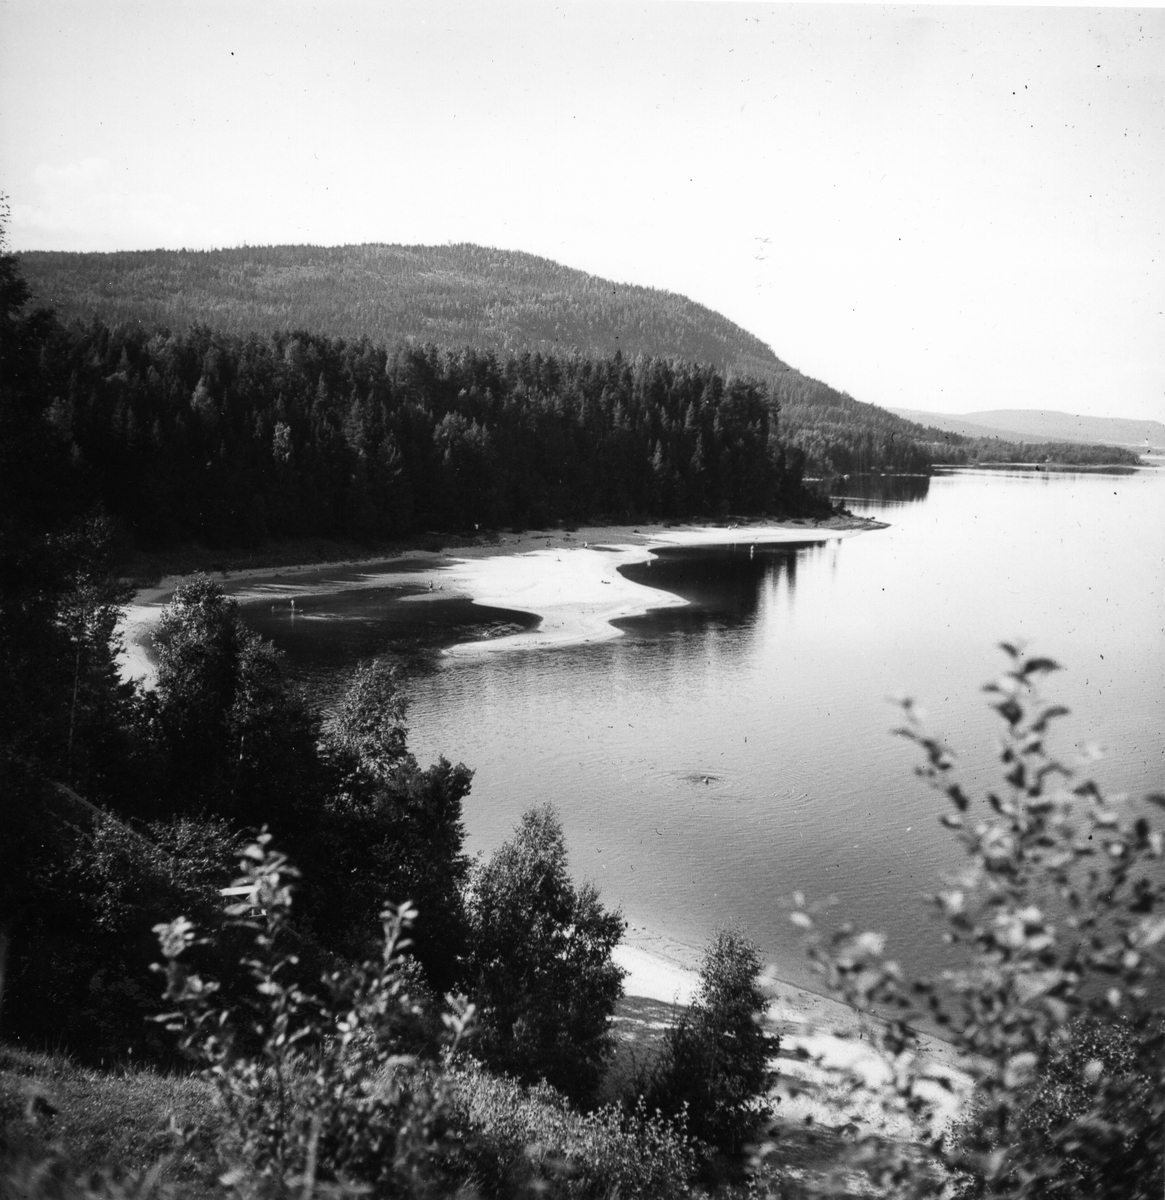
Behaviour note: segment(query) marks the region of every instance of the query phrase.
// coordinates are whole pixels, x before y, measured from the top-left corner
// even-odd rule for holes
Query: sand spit
[[[420,604],[429,599],[467,599],[483,605],[528,613],[540,619],[536,628],[509,636],[454,646],[447,653],[465,655],[535,649],[605,640],[622,635],[610,622],[685,603],[679,597],[629,581],[619,573],[618,567],[651,560],[654,548],[669,546],[761,545],[828,540],[879,527],[880,523],[853,517],[836,517],[827,520],[745,524],[732,526],[692,525],[593,526],[576,530],[533,531],[440,551],[409,551],[391,558],[223,572],[214,577],[241,603],[262,600],[289,604],[297,598],[359,588],[398,588],[404,593],[399,598]],[[181,577],[171,575],[153,587],[139,590],[126,610],[120,630],[124,648],[120,657],[123,675],[151,686],[154,680],[150,641],[161,612]]]
[[[655,531],[629,542],[580,542],[577,535],[549,539],[551,544],[535,551],[484,558],[459,558],[444,572],[456,594],[471,596],[476,603],[530,613],[542,619],[536,628],[504,638],[458,644],[445,652],[455,656],[501,653],[607,640],[623,635],[612,622],[687,603],[678,596],[628,580],[618,568],[653,560],[655,548],[695,546],[764,546],[839,538],[855,531],[767,524],[732,527],[693,526]],[[424,601],[424,595],[410,599]]]

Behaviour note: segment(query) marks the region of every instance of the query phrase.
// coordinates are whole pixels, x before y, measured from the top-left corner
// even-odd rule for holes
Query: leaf
[[[1142,948],[1150,947],[1159,943],[1165,938],[1165,918],[1158,918],[1151,920],[1147,919],[1140,924],[1140,936],[1139,943]]]
[[[1071,712],[1067,707],[1060,705],[1051,705],[1042,711],[1031,727],[1033,732],[1040,733],[1044,732],[1049,722],[1061,716],[1067,715]]]
[[[1034,1078],[1038,1061],[1036,1054],[1031,1052],[1023,1052],[1009,1059],[1004,1069],[1003,1078],[1004,1085],[1010,1089],[1016,1089],[1024,1086]]]
[[[1056,970],[1048,970],[1028,973],[1017,976],[1015,983],[1015,989],[1021,1003],[1027,1004],[1044,995],[1064,980],[1063,972]]]

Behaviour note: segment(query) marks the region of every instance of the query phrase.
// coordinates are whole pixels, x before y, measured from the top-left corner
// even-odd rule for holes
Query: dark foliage
[[[611,1047],[610,1021],[622,990],[622,970],[610,960],[626,926],[620,914],[604,909],[594,888],[587,883],[577,889],[569,879],[562,827],[551,806],[527,811],[513,837],[471,875],[467,899],[470,933],[465,982],[481,1016],[474,1049],[490,1067],[532,1083],[543,1079],[579,1103],[593,1098]]]
[[[110,526],[98,515],[86,515],[87,498],[70,457],[68,445],[48,419],[51,350],[57,329],[49,312],[28,310],[29,293],[11,256],[0,252],[0,999],[6,1003],[5,1026],[10,1026],[27,998],[20,985],[29,961],[28,923],[56,899],[49,881],[62,862],[60,798],[73,785],[102,800],[118,799],[126,790],[131,745],[127,729],[133,692],[118,682],[111,637],[119,605],[126,595],[109,570]],[[30,999],[27,1011],[39,1016],[40,1007]]]
[[[462,892],[470,864],[463,851],[462,803],[470,788],[472,772],[462,764],[454,766],[443,758],[423,771],[407,748],[404,701],[394,669],[381,659],[361,664],[326,728],[323,748],[337,779],[303,849],[313,867],[302,886],[300,913],[320,940],[353,958],[365,953],[381,930],[380,914],[386,907],[409,902],[419,910],[414,923],[412,953],[424,968],[429,983],[439,995],[453,987],[467,938]]]
[[[290,681],[281,652],[245,626],[237,604],[204,575],[180,583],[161,619],[155,639],[158,658],[158,677],[151,722],[164,759],[164,786],[160,806],[178,812],[212,812],[242,828],[271,824],[286,841],[295,840],[309,825],[325,788],[318,757],[319,720]]]
[[[699,990],[694,1003],[667,1032],[663,1052],[639,1086],[647,1108],[676,1119],[686,1115],[688,1133],[731,1160],[738,1159],[772,1114],[766,1097],[774,1078],[768,1064],[779,1048],[779,1039],[765,1030],[762,1021],[768,1003],[760,985],[761,963],[755,946],[738,933],[721,930],[706,951],[701,965]]]
[[[40,857],[38,875],[14,937],[10,977],[5,1002],[5,1028],[33,1045],[68,1046],[80,1059],[92,1062],[175,1058],[171,1043],[149,1019],[158,1009],[158,985],[149,968],[157,953],[152,927],[175,911],[186,912],[211,927],[221,916],[219,889],[230,881],[237,838],[223,822],[182,819],[152,824],[142,832],[74,801],[55,810],[59,818],[44,829],[53,851]]]
[[[142,548],[155,549],[196,541],[212,546],[256,546],[272,535],[385,540],[418,530],[487,527],[646,513],[673,515],[760,512],[798,496],[794,470],[776,441],[775,411],[762,384],[727,377],[709,367],[645,358],[524,355],[501,358],[479,349],[447,353],[428,345],[389,352],[369,344],[300,333],[241,338],[198,327],[180,335],[93,325],[54,333],[48,418],[75,474]]]

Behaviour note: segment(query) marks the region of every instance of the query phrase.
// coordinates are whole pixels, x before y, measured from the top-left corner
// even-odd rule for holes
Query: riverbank
[[[770,544],[823,541],[885,526],[880,522],[848,516],[732,524],[650,524],[538,530],[489,536],[436,550],[408,545],[395,554],[289,566],[282,562],[215,572],[213,577],[240,602],[264,600],[292,606],[308,597],[358,588],[392,588],[402,603],[457,599],[526,614],[537,621],[534,628],[505,637],[464,643],[450,648],[447,653],[474,654],[550,647],[622,636],[613,622],[684,602],[666,593],[631,582],[618,572],[621,566],[651,560],[654,548],[692,545]],[[183,575],[175,574],[137,591],[120,626],[122,675],[153,684],[151,637],[161,613]]]

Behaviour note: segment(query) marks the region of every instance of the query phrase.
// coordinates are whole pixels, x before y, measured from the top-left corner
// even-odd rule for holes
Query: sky
[[[12,249],[106,250],[295,243],[477,243],[535,253],[608,278],[680,292],[734,319],[795,367],[877,405],[946,412],[1028,408],[1165,420],[1165,10],[697,3],[430,3],[0,0],[0,188],[9,198]]]

